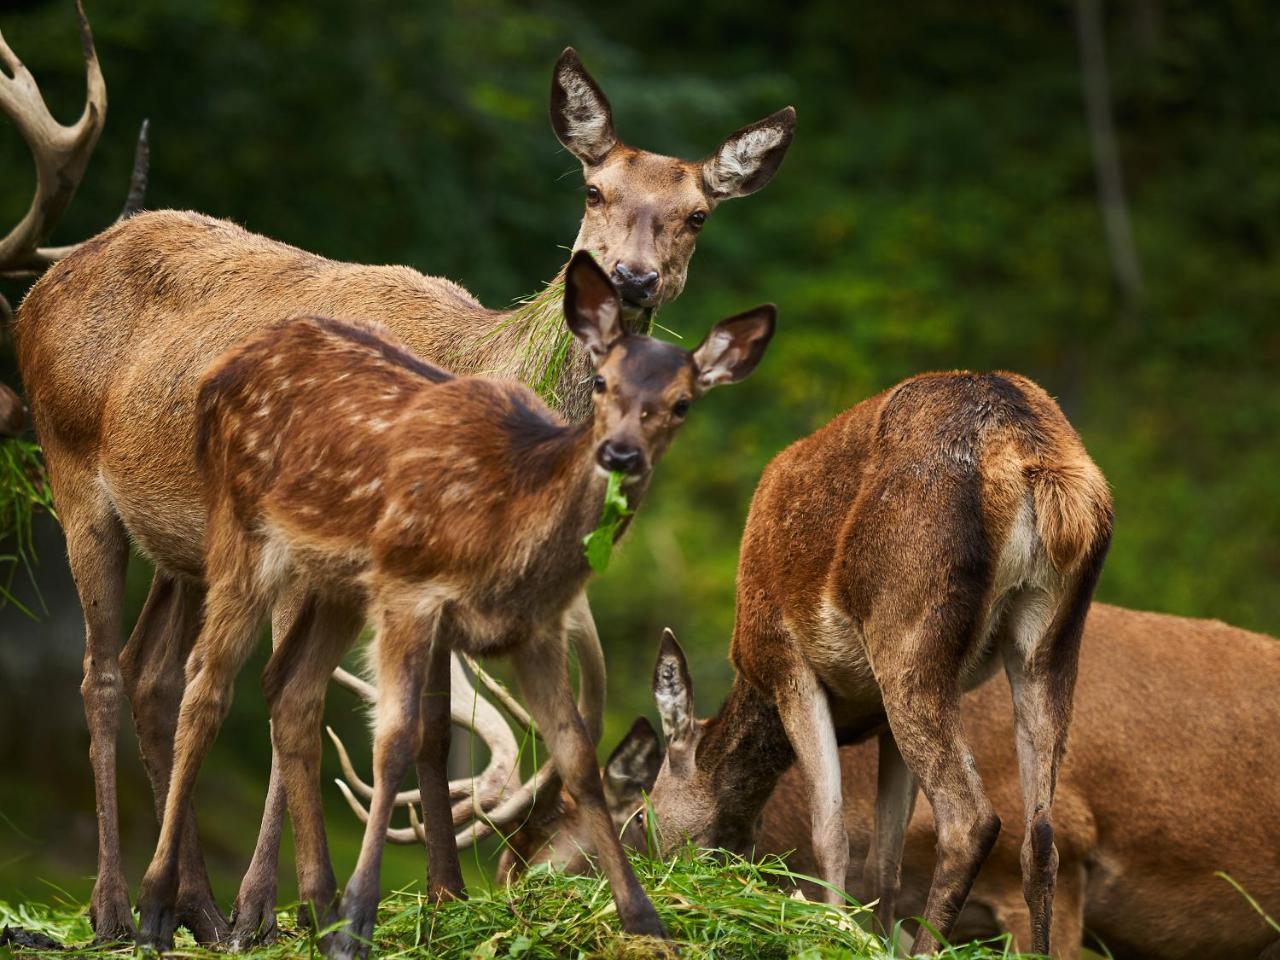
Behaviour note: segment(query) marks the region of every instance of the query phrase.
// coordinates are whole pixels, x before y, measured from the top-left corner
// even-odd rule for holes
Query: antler
[[[542,791],[559,789],[554,768],[550,761],[506,797],[504,792],[518,769],[514,735],[496,708],[477,693],[456,653],[452,658],[451,699],[453,722],[473,730],[490,745],[491,759],[485,770],[473,780],[450,781],[453,828],[465,827],[454,837],[459,848],[466,848],[496,831],[506,831],[524,818]],[[602,728],[605,687],[604,657],[589,608],[584,601],[570,610],[568,626],[579,664],[579,711],[593,740],[598,740]],[[329,735],[335,744],[345,779],[335,781],[355,815],[365,823],[369,812],[356,796],[371,800],[373,788],[359,777],[342,742],[330,728]],[[503,685],[481,668],[471,657],[465,658],[468,667],[521,730],[523,739],[537,736],[530,716]],[[426,835],[414,805],[421,800],[417,789],[397,793],[396,804],[408,807],[410,828],[388,828],[386,836],[391,843],[426,843]],[[377,700],[374,686],[340,669],[333,674],[338,683],[372,703]]]
[[[43,247],[79,185],[102,130],[107,108],[107,94],[91,31],[81,0],[76,3],[87,75],[86,103],[79,119],[71,125],[58,124],[44,102],[34,78],[0,35],[0,103],[0,110],[12,120],[30,148],[36,171],[36,191],[26,215],[9,234],[0,240],[0,275],[22,275],[38,273],[79,246]],[[147,126],[144,121],[139,140],[129,194],[122,217],[140,209],[147,178]]]

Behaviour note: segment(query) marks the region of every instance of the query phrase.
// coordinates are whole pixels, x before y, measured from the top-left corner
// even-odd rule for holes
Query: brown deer
[[[119,223],[59,260],[29,291],[14,325],[19,362],[87,624],[84,692],[98,805],[99,859],[90,915],[99,939],[129,936],[134,930],[121,862],[115,784],[115,738],[121,694],[127,694],[158,809],[164,807],[185,661],[196,633],[203,594],[204,501],[194,454],[196,384],[205,368],[227,348],[290,317],[310,313],[382,322],[417,354],[458,372],[515,376],[540,386],[571,419],[590,410],[591,381],[588,357],[562,329],[556,284],[531,305],[503,313],[486,309],[456,284],[406,268],[337,263],[192,212],[145,213]],[[751,194],[769,182],[789,146],[796,116],[790,107],[730,135],[704,161],[684,161],[632,148],[616,137],[609,102],[570,48],[554,66],[550,115],[558,138],[580,160],[587,184],[585,213],[574,248],[594,250],[621,284],[625,328],[644,332],[651,309],[678,296],[702,225],[722,200]],[[241,946],[272,934],[284,793],[275,763],[255,854],[236,900],[232,942]],[[204,942],[223,939],[230,933],[210,891],[193,822],[183,839],[178,920]],[[572,639],[580,661],[584,719],[597,737],[604,695],[603,658],[588,605],[582,600],[572,614]],[[121,653],[121,600],[130,539],[156,563],[148,603]],[[283,598],[272,617],[277,642],[298,628],[328,635],[339,625],[314,614],[318,599],[301,593]],[[41,131],[21,125],[39,159],[57,152]],[[34,233],[23,220],[23,250]],[[25,254],[0,263],[26,264]],[[91,98],[97,66],[91,58]]]
[[[619,472],[634,505],[694,400],[713,386],[742,380],[757,366],[774,331],[774,309],[763,306],[719,322],[693,352],[626,331],[620,300],[608,277],[584,250],[568,266],[564,304],[566,323],[594,360],[594,418],[571,427],[525,386],[486,378],[457,378],[416,358],[380,327],[311,317],[287,322],[235,347],[205,373],[198,398],[197,460],[206,483],[207,534],[205,617],[189,660],[160,840],[139,897],[141,943],[167,950],[173,943],[181,837],[198,769],[229,706],[233,679],[251,649],[262,621],[292,580],[306,581],[324,619],[346,625],[321,641],[301,627],[284,639],[264,677],[275,745],[297,840],[302,898],[326,925],[334,896],[312,740],[318,737],[326,683],[366,615],[378,625],[373,654],[378,676],[374,796],[359,861],[343,895],[341,914],[350,926],[326,942],[330,956],[363,955],[374,928],[383,837],[402,776],[416,761],[428,838],[429,895],[435,900],[463,893],[447,780],[450,653],[508,656],[561,778],[591,818],[591,832],[625,931],[664,937],[664,929],[629,866],[603,803],[593,744],[573,702],[567,664],[566,620],[590,577],[582,541],[599,522],[609,470]]]
[[[880,731],[875,844],[867,865],[882,925],[892,924],[903,838],[919,779],[937,820],[938,854],[916,948],[926,953],[948,934],[1001,825],[979,777],[960,724],[960,692],[979,684],[1002,661],[1013,688],[1025,823],[1022,859],[1034,951],[1047,951],[1057,859],[1051,813],[1056,776],[1069,724],[1080,634],[1110,536],[1113,512],[1107,485],[1055,403],[1035,384],[1011,373],[920,375],[862,403],[778,455],[766,469],[751,506],[740,555],[732,655],[737,678],[718,716],[697,722],[684,655],[668,630],[655,669],[654,691],[669,749],[650,798],[664,850],[684,842],[739,851],[749,848],[754,826],[781,772],[795,760],[809,799],[812,841],[828,900],[840,902],[849,856],[837,742]]]
[[[1069,749],[1062,760],[1054,806],[1055,845],[1060,855],[1050,954],[1061,960],[1079,959],[1085,932],[1116,958],[1270,960],[1280,953],[1280,936],[1217,872],[1231,876],[1274,918],[1280,911],[1280,805],[1259,800],[1280,794],[1280,699],[1280,641],[1219,623],[1093,604],[1082,637]],[[998,675],[962,699],[964,732],[995,808],[1001,819],[1017,818],[1022,803],[1009,684]],[[1003,831],[980,872],[952,933],[952,942],[1011,933],[1015,950],[1030,949],[1031,919],[1023,896],[1018,837]],[[572,799],[564,794],[541,796],[527,824],[507,840],[499,867],[499,878],[517,875],[535,862],[586,870],[590,843]],[[614,823],[636,847],[644,846],[639,813],[663,758],[653,728],[641,718],[616,748],[601,774]],[[786,856],[792,870],[812,877],[819,869],[810,834],[805,785],[797,767],[783,774],[766,803],[754,839],[754,854]],[[845,820],[851,854],[847,888],[857,899],[871,900],[861,867],[872,845],[877,758],[873,739],[840,748]],[[937,845],[932,813],[927,801],[916,808],[907,828],[898,916],[909,917],[923,910]],[[801,881],[807,896],[819,896],[819,886]]]

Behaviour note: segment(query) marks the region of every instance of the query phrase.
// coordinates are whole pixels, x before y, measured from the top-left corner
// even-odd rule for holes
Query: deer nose
[[[636,447],[628,444],[605,440],[598,449],[597,456],[598,463],[607,470],[633,475],[641,473],[644,468],[644,454]]]
[[[631,267],[621,261],[613,268],[612,279],[623,299],[635,305],[644,306],[650,305],[657,292],[660,277],[657,271]]]

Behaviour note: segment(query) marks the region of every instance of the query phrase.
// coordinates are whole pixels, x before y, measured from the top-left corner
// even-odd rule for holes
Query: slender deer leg
[[[299,899],[308,909],[310,921],[317,931],[332,922],[338,893],[324,826],[320,777],[322,718],[329,676],[355,640],[363,618],[358,603],[309,598],[305,601],[289,632],[271,657],[263,677],[263,688],[270,707],[273,749],[288,802],[296,853]]]
[[[1058,769],[1064,752],[1070,719],[1083,612],[1076,617],[1070,603],[1059,612],[1053,596],[1037,591],[1020,596],[1009,612],[1002,643],[1003,658],[1013,697],[1016,744],[1024,806],[1025,832],[1021,855],[1024,893],[1031,919],[1031,951],[1046,954],[1050,949],[1054,896],[1059,858],[1054,841],[1052,810]]]
[[[451,693],[451,649],[448,632],[442,623],[433,642],[427,667],[421,718],[422,728],[417,764],[424,819],[427,831],[428,893],[433,902],[464,896],[462,873],[453,829],[448,780],[448,759],[451,737],[450,699]]]
[[[930,928],[943,938],[949,935],[979,871],[998,835],[1000,822],[984,790],[960,723],[959,692],[951,685],[940,686],[932,679],[939,674],[957,676],[959,665],[946,662],[953,646],[944,635],[945,627],[933,625],[928,616],[912,637],[897,637],[900,658],[894,669],[878,674],[891,730],[904,759],[919,779],[934,811],[938,856],[920,928],[912,953],[930,953],[939,945]],[[874,635],[883,632],[867,624],[868,644],[884,650],[886,643],[874,643]]]
[[[603,732],[603,708],[606,698],[606,665],[600,640],[586,593],[584,590],[577,596],[568,610],[566,625],[579,666],[579,710],[591,741],[598,744]]]
[[[881,932],[887,936],[893,929],[897,897],[900,889],[902,858],[907,826],[914,810],[918,783],[902,756],[890,731],[880,734],[878,742],[879,758],[874,828],[870,849],[864,870],[864,882],[869,895],[878,901],[875,916]]]
[[[132,704],[140,750],[152,787],[158,818],[162,818],[172,770],[174,737],[184,684],[184,665],[199,628],[200,607],[203,601],[203,591],[199,586],[157,570],[144,608],[120,659],[125,688]],[[228,933],[227,921],[216,904],[200,847],[193,809],[189,809],[183,819],[176,923],[187,927],[201,944],[224,941]]]
[[[837,740],[827,695],[812,672],[800,665],[786,682],[779,684],[778,708],[780,717],[796,756],[796,761],[809,795],[813,851],[819,867],[820,878],[831,886],[823,889],[823,900],[836,905],[846,902],[842,895],[847,885],[848,839],[843,817],[843,792]]]
[[[68,483],[61,483],[56,461],[51,457],[51,478],[66,537],[69,560],[84,615],[86,631],[83,680],[81,690],[90,739],[90,758],[94,776],[98,833],[98,871],[90,906],[90,916],[97,941],[108,941],[130,937],[134,930],[128,890],[121,861],[116,780],[116,749],[119,706],[122,682],[118,660],[122,636],[122,597],[128,550],[123,525],[87,479],[78,490],[67,490]]]
[[[426,658],[416,654],[426,630],[437,633],[438,611],[424,620],[410,615],[388,613],[380,619],[377,642],[378,677],[379,683],[374,752],[374,791],[357,865],[345,889],[342,900],[341,915],[349,925],[331,937],[325,950],[329,957],[344,960],[367,955],[374,928],[380,892],[380,868],[386,829],[389,823],[398,786],[420,749],[416,741],[421,731],[420,714],[428,661],[434,653],[428,650]]]
[[[275,938],[277,931],[275,911],[278,879],[280,845],[287,808],[287,797],[278,756],[273,747],[267,794],[257,840],[251,862],[242,880],[232,912],[233,926],[230,936],[232,950],[244,950],[254,945],[269,942]],[[272,636],[273,650],[278,649],[293,629],[304,609],[307,598],[303,587],[295,586],[287,590],[272,610]]]
[[[590,837],[611,887],[623,931],[665,938],[667,934],[653,906],[639,884],[625,854],[606,807],[594,748],[575,705],[568,673],[566,635],[557,629],[513,651],[512,657],[516,675],[530,713],[543,736],[560,777],[586,819]]]
[[[182,826],[190,804],[198,771],[230,706],[234,678],[252,649],[257,630],[266,613],[267,599],[252,590],[252,564],[249,551],[240,547],[236,573],[211,584],[205,606],[204,623],[187,665],[187,682],[180,709],[175,744],[174,765],[157,847],[142,884],[139,900],[139,943],[162,950],[172,948]]]

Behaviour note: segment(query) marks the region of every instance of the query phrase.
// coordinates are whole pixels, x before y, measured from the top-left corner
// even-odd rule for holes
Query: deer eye
[[[686,416],[690,407],[690,402],[688,398],[681,398],[674,403],[672,410],[673,415],[677,418],[682,418]]]
[[[586,186],[586,199],[588,206],[596,207],[603,201],[603,196],[600,190],[593,185]]]
[[[689,216],[687,221],[690,228],[695,231],[700,230],[705,222],[707,215],[705,211],[696,211]]]
[[[597,394],[603,394],[606,389],[606,380],[601,376],[596,376],[593,385],[594,392]]]

